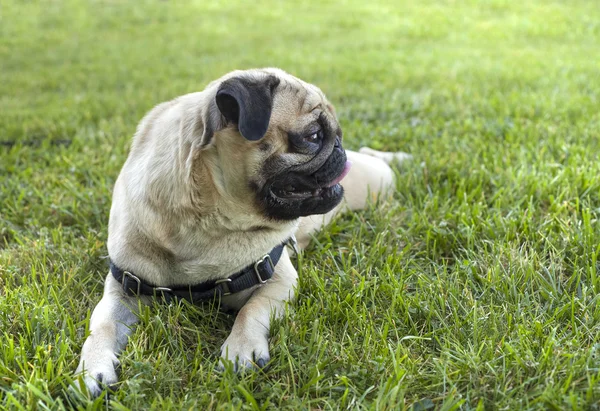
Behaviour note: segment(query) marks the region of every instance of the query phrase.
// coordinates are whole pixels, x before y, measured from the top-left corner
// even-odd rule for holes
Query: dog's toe
[[[89,396],[91,398],[97,398],[102,394],[103,390],[101,384],[96,380],[91,377],[86,375],[82,379],[82,381],[78,380],[74,381],[72,385],[69,387],[71,392],[76,395],[81,395],[81,394]]]
[[[222,372],[229,368],[234,372],[237,373],[243,372],[247,370],[250,371],[265,368],[270,360],[269,356],[261,356],[253,361],[247,358],[237,358],[233,361],[228,358],[221,357],[215,371]]]
[[[268,361],[269,360],[264,358],[260,358],[256,361],[256,365],[260,368],[264,368],[266,365]]]
[[[74,383],[74,387],[85,394],[85,390],[91,398],[95,398],[101,395],[103,391],[114,391],[116,387],[118,380],[117,372],[115,368],[115,361],[108,357],[109,361],[89,361],[93,366],[89,369],[83,369],[82,363],[76,372],[78,378]],[[86,387],[80,386],[80,381]]]
[[[99,397],[102,393],[103,391],[103,387],[100,383],[95,380],[91,378],[86,378],[85,384],[87,390],[90,397],[95,398]]]
[[[266,337],[260,334],[248,335],[237,335],[231,334],[221,348],[221,357],[219,369],[223,370],[227,368],[224,364],[228,363],[232,363],[234,372],[252,369],[262,368],[268,363],[269,359],[268,342]]]

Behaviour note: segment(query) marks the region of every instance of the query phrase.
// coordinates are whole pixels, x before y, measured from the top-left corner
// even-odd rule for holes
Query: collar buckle
[[[123,271],[123,275],[121,283],[123,289],[128,295],[130,291],[134,291],[133,290],[129,285],[129,279],[135,280],[136,284],[136,288],[135,295],[141,295],[141,282],[140,278],[139,278],[130,272],[128,271]]]
[[[227,296],[232,294],[230,290],[228,282],[229,283],[233,282],[231,278],[225,278],[227,279],[223,279],[215,281],[215,286],[220,286],[218,285],[223,284],[222,288],[220,288],[221,292],[221,296]]]
[[[270,255],[268,253],[264,256],[254,264],[254,271],[258,280],[260,284],[263,284],[267,282],[268,278],[264,280],[261,276],[259,269],[259,265],[268,262],[268,263],[271,267],[272,271],[274,271],[275,267],[272,260]]]

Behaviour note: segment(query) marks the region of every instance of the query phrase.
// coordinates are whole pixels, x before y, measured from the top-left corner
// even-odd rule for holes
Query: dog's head
[[[349,168],[342,142],[342,132],[335,115],[334,108],[316,86],[304,82],[278,69],[266,69],[233,72],[209,85],[210,107],[204,113],[203,151],[211,154],[205,159],[212,169],[212,177],[222,195],[235,202],[246,203],[251,199],[258,214],[277,220],[290,220],[303,216],[326,213],[334,208],[343,198],[343,190],[339,183]]]

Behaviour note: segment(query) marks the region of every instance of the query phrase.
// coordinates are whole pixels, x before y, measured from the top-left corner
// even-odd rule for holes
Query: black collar
[[[153,285],[143,280],[131,272],[119,268],[110,260],[110,270],[113,276],[122,286],[123,291],[129,296],[152,295],[161,295],[169,302],[173,297],[189,300],[191,303],[210,300],[218,296],[225,296],[245,290],[268,281],[272,276],[286,244],[290,244],[295,249],[296,242],[294,236],[284,243],[276,247],[256,262],[248,266],[242,270],[225,279],[208,281],[192,286],[185,286],[163,287]]]

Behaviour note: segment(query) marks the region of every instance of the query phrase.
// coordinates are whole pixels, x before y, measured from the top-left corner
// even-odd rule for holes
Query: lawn
[[[347,147],[410,151],[416,160],[398,170],[395,198],[337,219],[297,261],[300,275],[299,298],[272,328],[270,367],[253,374],[216,373],[217,353],[235,318],[211,306],[161,305],[146,308],[122,358],[121,383],[110,398],[76,402],[83,409],[104,409],[109,400],[114,410],[249,409],[581,409],[600,408],[600,221],[600,8],[595,1],[504,0],[410,1],[241,2],[93,1],[5,1],[0,4],[0,387],[0,409],[69,409],[67,389],[75,370],[92,309],[100,297],[107,266],[105,247],[112,186],[124,161],[137,122],[155,104],[201,88],[230,69],[277,66],[321,87],[337,108]]]

